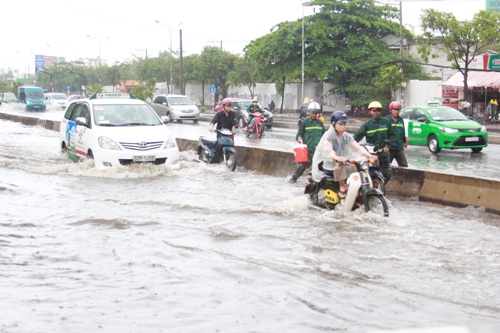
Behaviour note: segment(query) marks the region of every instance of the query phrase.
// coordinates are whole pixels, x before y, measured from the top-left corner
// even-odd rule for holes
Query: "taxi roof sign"
[[[108,93],[104,92],[106,93],[94,93],[91,97],[90,95],[89,99],[108,99],[112,98],[125,99],[135,99],[135,98],[132,94],[128,93],[120,92],[112,92]]]

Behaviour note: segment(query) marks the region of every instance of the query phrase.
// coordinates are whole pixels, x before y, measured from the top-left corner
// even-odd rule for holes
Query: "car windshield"
[[[465,121],[470,119],[466,117],[466,116],[457,110],[449,107],[438,107],[434,108],[429,108],[428,110],[429,116],[430,116],[432,120],[441,122],[448,121]]]
[[[44,99],[44,93],[41,91],[26,91],[26,96],[27,98],[38,99]]]
[[[52,94],[52,99],[64,100],[68,98],[67,97],[65,94],[54,94],[53,96]]]
[[[189,97],[185,96],[181,96],[177,97],[169,97],[169,104],[172,105],[193,105],[195,104]]]
[[[250,100],[240,101],[242,109],[246,109],[245,110],[252,104],[252,101]],[[258,105],[263,111],[264,107],[260,102],[257,102]]]
[[[96,125],[101,126],[148,126],[163,125],[154,111],[148,105],[130,105],[116,104],[114,105],[94,105],[94,121]]]

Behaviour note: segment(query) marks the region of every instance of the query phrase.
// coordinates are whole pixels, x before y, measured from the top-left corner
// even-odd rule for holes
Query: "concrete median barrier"
[[[499,200],[500,196],[500,181],[480,178],[455,175],[406,168],[392,167],[393,178],[387,185],[387,192],[392,195],[449,206],[463,207],[468,206],[483,207],[488,211],[496,214],[500,214]],[[264,174],[284,178],[292,174],[296,167],[293,152],[284,152],[251,147],[235,146],[238,158],[238,166]],[[0,113],[0,119],[10,120],[33,126],[41,126],[47,129],[59,131],[60,121],[47,120]],[[195,150],[198,145],[198,140],[178,139],[177,143],[181,151]]]

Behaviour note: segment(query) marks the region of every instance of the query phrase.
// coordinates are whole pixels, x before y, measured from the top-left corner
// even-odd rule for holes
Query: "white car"
[[[63,93],[56,93],[48,92],[50,93],[45,93],[45,98],[47,107],[48,106],[52,106],[65,110],[69,103],[68,97]]]
[[[133,98],[129,93],[96,93],[89,98],[75,100],[70,103],[60,124],[60,144],[63,151],[67,153],[69,158],[76,161],[86,158],[94,159],[96,169],[103,169],[136,163],[150,163],[158,165],[166,165],[174,169],[180,169],[179,156],[179,150],[175,138],[165,124],[169,121],[168,117],[159,117],[146,102]]]
[[[184,120],[191,120],[195,123],[197,123],[200,117],[200,112],[198,108],[194,102],[187,96],[184,95],[166,94],[156,96],[151,104],[152,107],[157,114],[161,116],[164,115],[168,116],[172,120],[174,120],[180,123]]]

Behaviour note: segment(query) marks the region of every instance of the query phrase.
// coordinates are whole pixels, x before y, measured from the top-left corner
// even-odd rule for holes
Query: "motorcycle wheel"
[[[367,197],[367,210],[384,217],[388,217],[389,215],[388,206],[386,200],[384,196],[379,194],[372,194]]]
[[[226,164],[227,168],[231,171],[234,171],[236,167],[237,163],[237,157],[235,153],[231,152],[227,152],[225,155]]]
[[[264,129],[261,123],[260,125],[256,125],[256,132],[257,130],[256,134],[258,138],[261,138],[263,133]]]
[[[378,177],[374,177],[372,178],[373,188],[379,189],[382,193],[386,194],[385,193],[385,184],[383,180]]]

